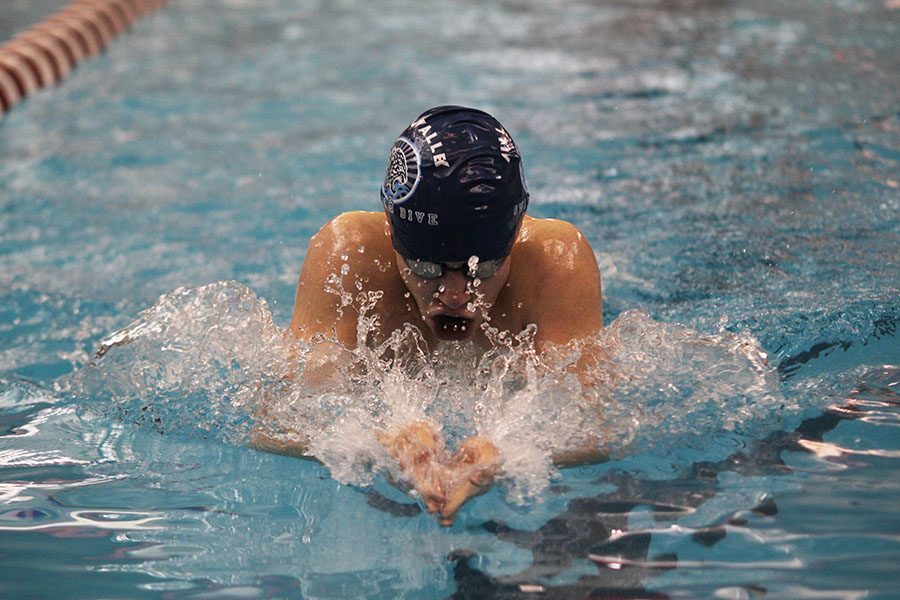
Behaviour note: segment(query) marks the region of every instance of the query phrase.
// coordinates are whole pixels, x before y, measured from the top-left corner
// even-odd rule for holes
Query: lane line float
[[[40,89],[60,82],[82,61],[100,54],[111,41],[129,29],[134,21],[165,6],[168,0],[75,0],[55,13],[0,45],[0,118],[14,106]]]

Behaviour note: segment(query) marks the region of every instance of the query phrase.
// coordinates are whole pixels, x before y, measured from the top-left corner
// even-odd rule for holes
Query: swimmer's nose
[[[451,309],[458,309],[466,305],[470,299],[470,292],[468,288],[468,281],[463,273],[455,271],[445,272],[441,279],[436,296],[441,303]]]

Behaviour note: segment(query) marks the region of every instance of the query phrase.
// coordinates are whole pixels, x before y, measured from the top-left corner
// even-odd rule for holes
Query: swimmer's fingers
[[[404,460],[400,470],[386,470],[384,474],[389,483],[404,493],[409,494],[414,491],[427,502],[443,502],[445,498],[443,482],[444,478],[440,472],[445,468],[439,461],[433,459],[428,462],[410,465]]]
[[[449,491],[447,500],[443,505],[439,519],[440,524],[444,526],[451,526],[456,514],[465,502],[476,496],[483,494],[491,488],[495,479],[495,470],[481,470],[477,473],[472,473],[463,478]]]
[[[399,477],[390,473],[386,473],[387,481],[402,492],[415,498],[420,498],[424,504],[427,511],[431,513],[439,512],[446,501],[446,497],[441,479],[435,475],[428,473],[421,469],[417,469],[413,471],[406,471]]]
[[[447,500],[442,509],[440,520],[441,524],[447,526],[451,525],[455,515],[464,503],[473,497],[483,494],[491,488],[500,470],[501,459],[500,452],[492,442],[485,437],[474,436],[465,440],[450,460],[448,467],[451,482],[449,487]]]
[[[447,526],[452,524],[456,514],[465,502],[477,495],[483,492],[481,487],[466,480],[456,485],[450,492],[447,502],[443,506],[441,511],[440,520],[441,524]]]
[[[447,497],[442,490],[427,489],[429,490],[420,490],[426,509],[430,513],[437,513],[442,511],[447,500]]]
[[[445,492],[446,469],[444,465],[437,461],[430,461],[429,463],[417,466],[412,472],[412,480],[415,488],[421,497],[427,511],[431,513],[441,512],[447,500],[447,496]]]
[[[398,462],[404,470],[416,465],[428,463],[435,460],[439,462],[443,460],[444,454],[444,445],[443,440],[438,431],[429,423],[422,421],[414,421],[405,425],[395,432],[376,431],[375,436],[379,443],[383,445]]]
[[[445,488],[446,474],[445,459],[446,455],[443,439],[438,430],[432,424],[422,421],[412,421],[393,432],[375,431],[375,437],[398,463],[402,476],[417,492],[428,511],[433,513],[440,512],[446,500]]]

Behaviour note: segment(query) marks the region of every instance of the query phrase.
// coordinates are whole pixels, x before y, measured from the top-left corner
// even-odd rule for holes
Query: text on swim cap
[[[426,123],[426,118],[421,118],[410,125],[416,127],[419,134],[422,136],[432,152],[433,163],[435,167],[443,166],[448,167],[450,166],[446,158],[446,153],[441,153],[435,154],[436,150],[443,146],[441,141],[431,144],[432,140],[438,136],[437,132],[432,132],[432,127]]]
[[[384,202],[385,209],[391,214],[395,214],[395,208],[400,219],[415,223],[422,224],[424,223],[431,226],[438,226],[438,213],[428,213],[420,211],[409,210],[401,206],[395,206],[393,202],[388,200]]]
[[[510,163],[510,154],[517,152],[514,144],[508,133],[503,128],[495,128],[495,130],[498,134],[498,139],[500,146],[501,154],[506,161]]]
[[[513,210],[513,217],[517,217],[522,214],[526,211],[528,202],[527,198],[521,201],[514,205]]]

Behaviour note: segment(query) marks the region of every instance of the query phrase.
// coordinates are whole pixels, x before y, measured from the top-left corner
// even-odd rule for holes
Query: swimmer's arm
[[[254,425],[250,432],[249,444],[252,448],[272,453],[312,460],[319,460],[309,453],[307,437],[300,432],[289,428],[276,427],[269,413],[271,406],[264,398],[254,415]]]
[[[380,222],[369,213],[352,212],[339,215],[322,227],[311,239],[298,282],[292,318],[288,332],[300,341],[311,342],[323,339],[335,341],[317,341],[306,357],[305,366],[298,383],[308,392],[318,394],[344,385],[355,358],[349,349],[355,348],[358,313],[352,306],[342,306],[341,291],[352,294],[357,290],[354,284],[365,270],[363,263],[364,255],[357,250],[375,233]],[[270,413],[272,399],[264,397],[255,415],[257,425],[251,433],[251,445],[261,450],[305,458],[311,458],[308,447],[308,433],[277,428],[276,420]]]
[[[321,341],[314,345],[307,356],[304,369],[301,376],[301,382],[305,390],[309,393],[320,393],[340,387],[345,382],[349,372],[355,361],[354,355],[342,345],[331,341]]]
[[[609,457],[608,451],[600,446],[597,438],[592,437],[580,445],[575,447],[558,450],[552,453],[551,457],[554,465],[559,468],[565,468],[592,465],[601,463],[607,461]]]
[[[269,452],[303,458],[317,460],[308,450],[308,433],[280,426],[277,417],[271,414],[273,401],[277,401],[276,397],[264,392],[260,398],[258,407],[254,414],[254,426],[250,433],[250,447]],[[300,376],[301,384],[307,395],[312,396],[338,388],[344,383],[347,371],[352,367],[353,355],[341,345],[333,342],[323,341],[315,345],[307,355],[305,367]]]
[[[266,431],[261,426],[257,426],[250,432],[250,447],[262,451],[320,462],[317,458],[310,453],[306,443],[291,439],[285,439],[285,437]]]
[[[563,221],[553,221],[547,227],[541,238],[533,242],[529,251],[530,264],[533,268],[529,297],[526,302],[526,322],[537,324],[536,342],[539,352],[548,344],[567,344],[573,340],[594,338],[603,326],[602,317],[602,298],[600,273],[593,250],[587,240],[575,226]]]
[[[349,212],[337,216],[321,228],[311,239],[296,290],[295,304],[289,331],[297,339],[308,342],[324,339],[334,341],[318,341],[307,356],[305,369],[301,377],[303,387],[320,392],[341,385],[354,361],[351,349],[356,347],[358,314],[353,305],[343,305],[341,294],[356,293],[356,282],[370,269],[364,262],[367,257],[358,251],[375,234],[378,223],[369,212]]]
[[[307,341],[319,338],[335,339],[346,348],[354,348],[357,344],[357,324],[358,314],[352,306],[343,306],[338,281],[346,294],[356,294],[354,283],[367,271],[362,263],[365,255],[359,253],[358,249],[370,235],[367,213],[350,212],[335,217],[320,229],[311,239],[300,275],[296,292],[294,309],[289,329],[296,338]]]
[[[530,240],[524,250],[524,257],[529,265],[529,284],[522,287],[527,290],[523,303],[526,307],[525,322],[536,324],[535,343],[538,352],[544,354],[548,349],[576,342],[579,359],[565,370],[575,374],[583,386],[592,387],[601,379],[605,379],[609,369],[606,353],[597,340],[598,332],[603,328],[601,278],[594,252],[586,238],[572,225],[567,222],[547,219],[539,235]]]

